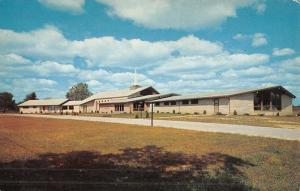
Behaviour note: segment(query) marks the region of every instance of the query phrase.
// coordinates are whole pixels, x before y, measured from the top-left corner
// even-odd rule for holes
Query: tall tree
[[[88,86],[86,83],[77,83],[77,84],[70,88],[68,92],[66,94],[66,98],[68,98],[70,100],[82,100],[92,95],[93,94],[89,91]]]
[[[36,93],[34,92],[30,92],[32,93],[27,94],[23,101],[26,102],[24,101],[33,100],[37,100],[38,99]]]
[[[0,95],[0,110],[4,113],[8,110],[16,110],[17,107],[16,106],[15,100],[13,100],[13,94],[12,94],[8,92],[1,92]]]

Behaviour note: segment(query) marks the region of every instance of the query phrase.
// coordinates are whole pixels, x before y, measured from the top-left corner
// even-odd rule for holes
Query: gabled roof
[[[69,100],[67,99],[42,99],[44,100],[40,99],[42,100],[29,100],[22,103],[17,106],[57,106],[61,105]]]
[[[108,103],[125,103],[141,101],[150,101],[154,100],[168,97],[178,95],[178,94],[173,93],[170,93],[166,94],[158,94],[142,96],[128,99],[113,100]]]
[[[97,93],[83,100],[82,99],[82,104],[97,99],[113,98],[124,97],[128,97],[144,90],[149,89],[147,88],[152,88],[154,91],[158,93],[152,86],[149,86],[145,87],[141,87],[134,89],[130,89],[130,88],[118,90],[103,92]]]
[[[64,106],[74,106],[81,105],[82,101],[67,101],[67,102],[62,105]]]
[[[270,86],[268,87],[264,87],[247,89],[234,91],[219,92],[209,93],[205,93],[193,94],[176,96],[165,98],[153,101],[153,102],[168,101],[184,100],[195,99],[214,98],[222,97],[226,97],[243,94],[246,93],[256,92],[259,91],[273,89],[279,89],[283,91],[288,95],[293,98],[297,97],[283,87],[281,86]]]

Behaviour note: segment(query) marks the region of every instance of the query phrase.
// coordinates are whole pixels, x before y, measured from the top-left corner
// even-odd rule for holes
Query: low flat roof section
[[[154,102],[173,101],[182,100],[199,99],[214,98],[227,97],[237,95],[254,92],[266,90],[275,89],[279,89],[286,93],[288,95],[293,98],[297,97],[283,87],[281,86],[271,86],[269,87],[265,87],[248,89],[233,91],[216,92],[212,93],[191,94],[187,95],[175,96],[151,101]]]
[[[29,100],[22,103],[18,105],[19,107],[26,106],[57,106],[61,105],[69,100],[67,99],[42,99],[40,100]]]
[[[64,106],[76,106],[81,105],[82,101],[67,101],[67,102],[62,105]]]

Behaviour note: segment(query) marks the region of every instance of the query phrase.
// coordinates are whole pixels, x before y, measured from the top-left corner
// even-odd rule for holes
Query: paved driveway
[[[154,120],[154,126],[182,129],[201,131],[211,132],[226,133],[239,134],[251,136],[255,136],[275,138],[289,140],[296,140],[300,141],[300,129],[289,129],[281,128],[263,127],[255,126],[239,125],[221,124],[213,123],[193,122],[181,121],[159,120]],[[114,123],[129,124],[148,126],[152,125],[150,119],[136,119],[118,118],[98,117],[82,116],[60,115],[49,115],[27,114],[17,115],[18,116],[39,117],[61,119],[67,119],[78,120],[93,121]]]

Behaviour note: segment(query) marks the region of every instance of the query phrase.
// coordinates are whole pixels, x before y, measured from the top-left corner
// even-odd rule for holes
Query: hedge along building
[[[159,92],[151,86],[143,87],[138,85],[134,85],[126,89],[98,93],[91,96],[82,101],[80,107],[80,112],[87,113],[94,113],[92,112],[101,113],[129,113],[137,111],[147,111],[149,104],[148,102],[157,99],[165,98],[171,96],[178,95],[176,94],[159,94]]]
[[[281,86],[273,86],[271,87],[267,87],[236,91],[228,92],[215,93],[201,94],[196,94],[177,96],[170,97],[153,101],[153,111],[156,112],[183,113],[215,114],[219,113],[226,114],[236,114],[241,115],[246,114],[255,115],[259,114],[274,115],[293,115],[292,104],[292,99],[296,97],[290,92]]]
[[[60,113],[62,110],[62,105],[68,101],[68,99],[46,99],[42,100],[29,100],[22,103],[18,105],[19,109],[20,109],[20,113]]]

